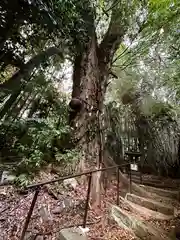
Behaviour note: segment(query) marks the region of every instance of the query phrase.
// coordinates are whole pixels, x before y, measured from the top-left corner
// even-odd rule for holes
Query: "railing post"
[[[90,173],[89,178],[88,185],[87,194],[86,201],[85,210],[83,224],[83,228],[87,227],[86,226],[87,218],[89,203],[89,201],[91,189],[92,174],[93,173]]]
[[[132,179],[131,166],[131,159],[129,165],[130,169],[129,174],[130,179],[129,177],[130,181],[129,190],[130,194],[132,191],[131,192],[132,188],[131,190],[132,184]]]
[[[119,170],[120,172],[120,167],[117,167],[117,205],[119,205],[119,191],[120,179],[120,175]]]
[[[26,232],[27,229],[32,215],[36,201],[37,201],[37,199],[40,189],[38,189],[40,188],[36,189],[31,205],[29,209],[29,211],[27,215],[23,229],[20,240],[24,240],[24,239]]]
[[[140,183],[142,184],[143,183],[142,176],[142,167],[140,162]]]

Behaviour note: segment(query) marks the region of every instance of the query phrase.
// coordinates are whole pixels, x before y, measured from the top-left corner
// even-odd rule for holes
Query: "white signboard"
[[[138,165],[136,164],[131,164],[130,168],[131,166],[131,170],[136,171],[138,171]]]

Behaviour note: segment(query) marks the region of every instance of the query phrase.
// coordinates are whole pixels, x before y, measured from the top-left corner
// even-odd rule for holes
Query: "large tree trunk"
[[[73,99],[80,99],[83,106],[79,112],[74,112],[70,118],[71,124],[75,130],[75,137],[77,138],[79,147],[81,147],[81,151],[83,154],[80,165],[81,170],[87,167],[96,168],[101,168],[103,163],[103,142],[102,121],[101,117],[102,115],[104,98],[106,90],[109,70],[111,66],[112,59],[122,40],[122,38],[125,32],[118,19],[116,9],[114,8],[111,15],[111,21],[107,32],[104,37],[103,41],[98,45],[95,29],[95,24],[93,18],[93,11],[90,10],[89,15],[87,10],[85,17],[88,22],[87,31],[89,39],[88,43],[82,48],[82,52],[76,57],[74,66],[73,85],[72,99],[71,103],[73,103]],[[99,203],[100,197],[101,173],[93,174],[93,185],[92,192],[93,202]]]
[[[74,67],[72,100],[77,97],[81,101],[83,106],[80,112],[70,121],[75,130],[75,136],[77,140],[78,138],[79,145],[83,154],[83,158],[81,158],[80,168],[83,172],[83,170],[88,167],[101,169],[103,158],[103,148],[101,126],[101,113],[103,109],[103,103],[105,91],[104,85],[107,80],[107,72],[105,68],[100,64],[100,59],[98,55],[99,47],[98,49],[97,40],[95,34],[90,40],[88,45],[86,49],[81,56],[77,56]],[[100,191],[100,179],[101,173],[96,173],[98,174],[94,174],[93,180],[93,184],[92,195],[94,200],[98,201],[98,194],[96,193]]]
[[[103,103],[106,90],[107,83],[108,77],[108,64],[104,62],[104,59],[102,59],[101,50],[98,46],[97,41],[95,36],[93,36],[90,41],[87,47],[86,51],[84,51],[82,55],[77,57],[74,66],[73,85],[72,100],[77,97],[82,102],[83,106],[80,112],[77,112],[73,119],[71,123],[75,130],[75,136],[78,141],[80,147],[84,157],[81,158],[80,168],[83,172],[85,169],[90,167],[94,169],[97,168],[97,169],[101,168],[104,162],[103,155],[103,142],[102,123],[101,114],[103,110]],[[101,181],[102,177],[100,172],[96,173],[98,174],[93,174],[92,187],[92,199],[94,203],[99,203],[100,199]],[[143,190],[135,184],[133,184],[133,191],[138,193],[142,196],[146,196],[149,194]],[[120,175],[121,182],[126,186],[129,186],[129,180],[121,174]]]

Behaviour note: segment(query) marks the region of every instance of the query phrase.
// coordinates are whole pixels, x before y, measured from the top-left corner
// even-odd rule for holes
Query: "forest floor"
[[[87,188],[79,184],[75,190],[70,191],[65,189],[62,184],[56,183],[42,187],[37,200],[25,239],[34,240],[53,240],[58,239],[58,236],[61,229],[77,225],[82,225],[84,213],[85,201],[87,193]],[[0,240],[16,240],[20,239],[24,224],[34,193],[30,191],[25,193],[20,193],[15,186],[0,186]],[[112,181],[109,188],[107,189],[106,194],[102,194],[101,201],[101,205],[95,208],[90,205],[89,208],[87,222],[91,224],[88,226],[89,230],[88,235],[88,239],[97,240],[115,240],[119,239],[128,240],[136,239],[130,231],[122,229],[115,223],[109,219],[109,211],[111,204],[116,204],[117,192],[116,182]],[[155,220],[144,213],[141,217],[146,221],[150,222],[157,227],[165,230],[168,234],[176,227],[180,227],[180,216],[170,220]],[[42,172],[33,182],[40,182],[54,179],[57,175],[45,172]],[[132,211],[124,204],[120,206],[124,211],[128,212]],[[66,202],[66,207],[62,207],[62,201]],[[132,212],[130,213],[136,216],[136,212]]]

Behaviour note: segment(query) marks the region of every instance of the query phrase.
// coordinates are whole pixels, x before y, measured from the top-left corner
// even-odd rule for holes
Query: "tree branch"
[[[61,50],[58,49],[54,47],[51,47],[47,49],[36,55],[29,60],[23,67],[4,83],[0,84],[0,90],[4,91],[2,92],[7,92],[8,94],[11,92],[15,91],[20,88],[22,83],[22,78],[26,82],[29,77],[34,69],[39,67],[42,62],[47,60],[50,57],[57,54],[61,56],[63,60],[63,56]]]
[[[102,42],[101,43],[99,47],[100,49],[100,53],[102,54],[104,62],[107,63],[111,63],[113,57],[121,42],[126,31],[126,27],[122,22],[119,16],[120,16],[120,12],[115,8],[112,9],[111,19],[108,30],[107,31]]]

